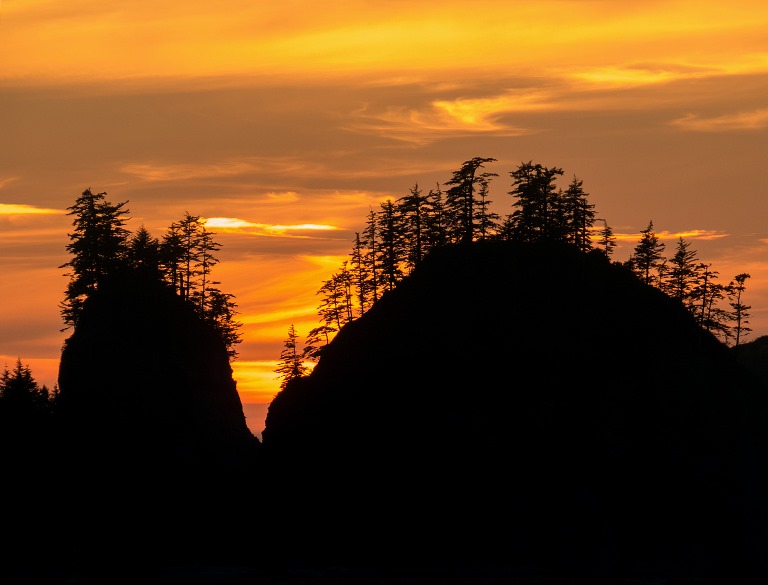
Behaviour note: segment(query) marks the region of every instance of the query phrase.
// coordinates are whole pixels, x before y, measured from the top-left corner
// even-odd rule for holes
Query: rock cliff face
[[[248,429],[224,345],[213,330],[198,319],[184,302],[156,280],[138,273],[115,277],[87,301],[80,321],[62,351],[59,378],[62,417],[73,432],[87,433],[90,444],[95,436],[100,449],[115,450],[115,455],[160,461],[165,465],[215,465],[232,463],[258,446],[259,442]]]
[[[54,532],[69,565],[97,573],[119,569],[122,577],[141,574],[152,567],[199,562],[224,562],[231,555],[244,555],[239,543],[243,518],[237,489],[247,490],[256,498],[252,482],[261,442],[248,430],[225,347],[218,335],[196,317],[187,305],[154,278],[129,273],[106,284],[86,302],[81,319],[63,347],[59,375],[60,391],[58,461],[57,501],[62,502]],[[259,548],[250,540],[251,549]]]
[[[766,508],[759,491],[765,488],[765,401],[756,379],[739,365],[727,348],[696,325],[684,307],[597,253],[582,254],[568,248],[489,242],[441,249],[362,317],[344,327],[326,349],[311,375],[291,382],[269,405],[262,450],[278,497],[285,498],[276,526],[302,526],[281,536],[306,550],[332,558],[475,561],[479,559],[593,574],[641,574],[716,575],[759,565]]]

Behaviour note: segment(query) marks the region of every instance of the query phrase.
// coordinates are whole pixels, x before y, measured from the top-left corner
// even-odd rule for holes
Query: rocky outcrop
[[[716,338],[701,329],[681,305],[596,252],[585,255],[567,247],[486,242],[437,250],[410,276],[359,319],[345,326],[326,348],[310,376],[293,381],[270,404],[263,436],[263,452],[281,502],[275,526],[303,526],[282,536],[316,555],[346,559],[452,562],[485,560],[593,575],[732,575],[760,564],[759,547],[765,540],[763,500],[766,404],[755,379]]]
[[[174,461],[207,464],[229,462],[255,448],[259,442],[248,429],[225,347],[214,330],[197,318],[189,306],[159,281],[131,272],[108,283],[88,300],[75,330],[66,341],[62,352],[59,379],[62,418],[77,419],[74,431],[87,429],[102,447],[119,449],[143,458],[162,458],[164,465],[173,465]]]
[[[256,497],[253,486],[260,443],[247,427],[226,349],[218,334],[196,317],[190,307],[156,279],[135,272],[114,278],[87,300],[76,328],[63,347],[59,374],[60,474],[56,487],[63,517],[57,528],[70,565],[98,572],[120,566],[122,571],[145,571],[149,565],[206,562],[238,554],[244,520],[237,490],[244,490]]]

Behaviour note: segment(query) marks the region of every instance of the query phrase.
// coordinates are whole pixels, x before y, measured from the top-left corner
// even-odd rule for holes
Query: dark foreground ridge
[[[9,495],[27,515],[7,530],[3,550],[6,581],[36,577],[50,582],[237,583],[500,583],[721,583],[760,582],[768,576],[766,389],[759,372],[763,361],[745,344],[738,355],[700,328],[680,304],[598,253],[585,254],[568,247],[494,241],[440,248],[364,315],[341,329],[309,376],[290,381],[270,405],[262,444],[247,432],[222,342],[194,325],[162,290],[124,282],[90,300],[62,358],[61,393],[66,409],[9,475],[20,479]],[[32,540],[46,544],[34,550],[21,545]]]

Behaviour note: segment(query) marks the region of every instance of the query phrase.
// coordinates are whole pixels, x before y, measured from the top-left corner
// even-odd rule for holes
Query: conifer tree
[[[603,223],[603,227],[599,232],[598,245],[608,259],[611,257],[617,244],[615,236],[612,229],[604,219],[600,219]]]
[[[302,353],[303,358],[313,361],[318,361],[324,348],[329,344],[332,337],[337,329],[326,323],[324,323],[319,326],[314,328],[308,333]]]
[[[629,261],[629,266],[642,281],[649,285],[655,285],[659,282],[665,261],[663,254],[666,245],[660,241],[653,228],[653,221],[651,220],[646,228],[641,231],[641,238],[636,246],[632,255]]]
[[[556,167],[549,168],[543,165],[530,162],[521,164],[509,174],[513,180],[513,187],[509,194],[515,199],[512,205],[516,209],[506,218],[503,230],[504,237],[527,243],[556,238],[561,235],[555,213],[557,206],[555,177],[563,175],[563,169]]]
[[[376,302],[379,296],[380,276],[378,267],[379,245],[379,238],[377,214],[371,207],[363,234],[362,244],[366,247],[367,251],[363,257],[366,266],[369,282],[368,289],[371,295],[372,303]]]
[[[293,379],[301,377],[307,374],[308,368],[304,365],[302,354],[298,348],[298,335],[293,324],[291,324],[288,331],[288,336],[284,343],[284,347],[281,353],[279,362],[275,372],[278,373],[278,378],[282,378],[280,389],[284,389],[288,382]]]
[[[202,318],[212,325],[219,334],[226,347],[230,360],[235,359],[238,354],[235,348],[242,340],[241,331],[242,323],[236,320],[235,316],[238,314],[237,305],[232,294],[226,293],[215,287],[209,287],[205,300],[205,304]]]
[[[426,201],[425,232],[426,252],[447,245],[450,240],[448,230],[448,215],[446,211],[443,197],[443,193],[438,182],[435,189],[431,189],[427,195]]]
[[[66,329],[76,325],[84,302],[103,282],[105,278],[127,265],[128,239],[129,231],[124,227],[128,210],[124,208],[127,202],[112,204],[106,200],[106,192],[94,193],[87,188],[68,209],[68,215],[73,216],[74,231],[69,234],[70,242],[65,248],[73,257],[59,267],[71,269],[65,275],[70,277],[63,300],[60,304],[61,313]]]
[[[729,326],[730,314],[718,305],[726,297],[726,287],[717,282],[720,272],[711,270],[711,265],[700,263],[697,268],[698,280],[692,294],[692,300],[695,304],[695,317],[700,326],[716,335],[726,342],[729,337]]]
[[[360,316],[368,310],[372,300],[370,277],[368,266],[365,260],[365,253],[362,240],[359,232],[356,232],[351,254],[351,267],[350,274],[354,289],[356,291],[355,298]]]
[[[181,246],[181,255],[179,259],[181,268],[180,296],[186,300],[190,300],[196,287],[196,280],[200,273],[201,252],[200,247],[202,224],[199,216],[192,216],[186,211],[184,217],[177,223]]]
[[[484,240],[494,235],[498,228],[498,221],[500,217],[498,213],[490,211],[490,205],[492,201],[488,199],[489,187],[488,173],[485,173],[478,182],[479,186],[477,192],[478,193],[474,215],[474,220],[477,232],[477,239]]]
[[[318,313],[323,323],[337,331],[345,324],[352,320],[351,293],[351,279],[345,263],[340,272],[333,274],[328,280],[324,281],[321,287],[316,294],[323,295],[318,308]]]
[[[453,241],[468,243],[474,240],[476,229],[476,206],[478,202],[477,194],[479,189],[478,185],[485,183],[487,189],[487,183],[491,177],[495,177],[498,173],[479,172],[486,163],[495,162],[495,158],[475,157],[462,163],[461,168],[453,172],[452,178],[444,184],[452,187],[447,191],[445,206],[452,219],[451,230]]]
[[[393,201],[389,199],[381,203],[381,210],[377,216],[378,222],[379,243],[377,263],[380,267],[383,286],[388,290],[393,290],[404,274],[401,266],[404,262],[406,257],[404,231],[401,218]]]
[[[669,267],[665,274],[665,279],[662,283],[662,290],[679,301],[685,306],[695,311],[693,303],[696,286],[699,277],[698,272],[700,265],[697,261],[697,252],[689,249],[690,243],[679,237],[674,255],[669,259]]]
[[[142,225],[130,238],[128,244],[128,256],[129,264],[132,268],[153,274],[157,274],[159,270],[160,244],[156,238],[152,237],[149,231]]]
[[[20,417],[25,418],[50,411],[52,395],[45,385],[41,386],[36,382],[28,365],[23,365],[21,359],[18,357],[14,367],[11,371],[6,365],[0,375],[0,407],[4,415],[10,417]]]
[[[564,241],[574,244],[579,250],[586,252],[592,249],[591,234],[595,219],[594,205],[587,202],[588,195],[583,189],[583,182],[574,175],[570,184],[559,196],[562,213],[562,230]]]
[[[428,204],[428,195],[423,195],[416,183],[410,190],[409,194],[399,199],[397,203],[397,211],[402,220],[404,240],[407,248],[406,261],[410,271],[420,264],[427,251],[426,227]]]
[[[742,297],[746,288],[745,283],[746,279],[750,278],[750,274],[746,273],[740,273],[733,278],[735,282],[731,282],[728,287],[728,293],[729,305],[732,310],[732,317],[734,324],[732,328],[734,341],[734,346],[738,347],[741,341],[751,330],[748,326],[749,310],[752,307],[743,303]]]

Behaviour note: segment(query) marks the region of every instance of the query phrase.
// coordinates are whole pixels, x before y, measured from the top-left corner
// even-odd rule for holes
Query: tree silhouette
[[[280,389],[283,389],[290,380],[306,375],[309,369],[303,364],[303,354],[298,349],[298,335],[293,324],[291,324],[288,331],[288,336],[284,342],[284,346],[280,356],[280,360],[275,372],[279,374],[277,378],[282,378]]]
[[[337,331],[346,323],[352,320],[352,299],[350,274],[344,262],[340,271],[332,275],[330,279],[326,280],[316,294],[321,295],[321,301],[318,307],[318,313],[324,323],[329,327]]]
[[[380,275],[378,269],[379,243],[378,220],[376,212],[371,208],[370,209],[363,234],[362,244],[368,251],[361,257],[365,265],[369,284],[368,288],[373,302],[377,302],[379,295]]]
[[[506,238],[529,243],[543,240],[562,239],[562,231],[554,213],[558,208],[555,178],[564,174],[563,169],[556,167],[549,168],[543,165],[530,162],[521,164],[509,174],[513,180],[513,188],[509,193],[515,200],[512,205],[515,209],[506,219],[503,228],[503,233]]]
[[[408,195],[398,199],[397,208],[402,218],[403,232],[407,247],[406,260],[410,270],[419,265],[427,252],[427,245],[426,230],[429,195],[424,195],[416,183],[410,190]]]
[[[746,273],[740,273],[733,278],[735,282],[731,282],[728,287],[728,292],[729,304],[732,309],[732,317],[734,322],[733,329],[734,346],[738,347],[742,337],[747,335],[752,330],[748,326],[749,310],[752,307],[743,303],[742,296],[746,288],[745,283],[746,279],[750,278],[750,274]]]
[[[159,274],[160,250],[160,244],[143,225],[130,238],[128,244],[128,258],[130,267],[139,270],[150,272],[152,274]]]
[[[588,195],[583,189],[583,182],[574,175],[570,184],[559,196],[560,224],[564,241],[574,244],[579,250],[586,252],[592,249],[591,234],[595,219],[594,204],[588,203]]]
[[[467,243],[473,241],[477,229],[475,207],[478,203],[478,193],[484,184],[487,190],[487,184],[490,178],[498,175],[496,173],[484,172],[478,172],[486,163],[495,162],[495,158],[475,157],[464,162],[458,170],[453,172],[452,178],[444,184],[447,186],[451,186],[446,195],[445,207],[452,219],[452,233],[454,241]]]
[[[499,227],[498,222],[500,218],[499,214],[491,211],[489,206],[492,202],[488,197],[489,187],[490,183],[488,177],[497,175],[494,173],[484,173],[480,178],[475,211],[474,212],[474,220],[479,240],[484,240],[495,234]]]
[[[720,272],[711,270],[711,264],[700,263],[697,269],[699,279],[692,295],[696,302],[695,318],[702,327],[726,341],[729,336],[729,327],[730,317],[729,312],[719,307],[719,303],[726,297],[726,287],[717,282]]]
[[[689,250],[690,244],[680,236],[677,242],[675,254],[669,259],[669,266],[661,287],[669,296],[678,300],[694,313],[696,309],[694,305],[695,299],[696,285],[699,279],[699,265],[696,250]]]
[[[10,371],[6,365],[0,375],[0,406],[5,414],[18,418],[25,418],[49,411],[56,395],[51,393],[45,385],[41,386],[37,383],[32,375],[31,370],[28,365],[23,365],[21,359],[17,358],[14,368]]]
[[[442,191],[438,182],[435,189],[431,189],[428,194],[426,203],[427,207],[425,219],[425,231],[426,249],[429,251],[446,245],[450,242],[450,237],[448,232],[449,226],[448,212],[446,210]]]
[[[389,199],[381,203],[381,211],[377,214],[379,242],[377,263],[380,267],[384,287],[388,290],[393,290],[404,274],[402,267],[406,254],[406,241],[404,236],[405,232],[401,217],[393,200]]]
[[[355,299],[357,303],[359,315],[364,313],[372,302],[372,286],[370,273],[368,264],[366,261],[364,246],[359,232],[356,232],[353,247],[351,254],[351,277],[356,294]]]
[[[307,336],[302,354],[303,358],[313,361],[319,360],[324,348],[328,345],[330,341],[337,329],[325,323],[310,330]]]
[[[598,235],[599,235],[598,244],[607,258],[610,258],[614,251],[616,246],[616,238],[611,227],[609,225],[606,220],[602,218],[599,220],[603,222],[603,228],[599,230]]]
[[[633,253],[628,262],[629,268],[642,279],[647,285],[655,285],[660,281],[663,268],[665,262],[663,252],[665,248],[665,244],[660,241],[653,228],[653,221],[651,220],[646,228],[641,231],[641,238],[635,248]]]
[[[61,314],[65,325],[64,330],[76,325],[83,303],[98,287],[106,277],[125,265],[128,251],[128,240],[129,232],[124,226],[128,212],[124,207],[128,201],[114,205],[107,201],[105,192],[95,194],[87,188],[68,209],[68,215],[73,216],[74,231],[69,234],[70,242],[65,249],[73,256],[70,260],[58,267],[71,269],[64,275],[70,277],[64,296],[64,300],[60,303]]]

